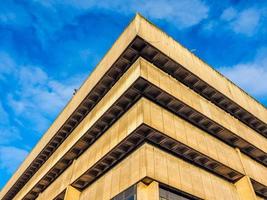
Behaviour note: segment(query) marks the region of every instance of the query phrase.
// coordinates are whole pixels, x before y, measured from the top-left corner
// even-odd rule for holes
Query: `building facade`
[[[0,193],[0,198],[5,200],[16,199],[30,199],[47,200],[53,199],[76,200],[181,200],[193,199],[224,200],[258,200],[267,198],[267,109],[260,104],[235,85],[138,14],[117,40],[92,73],[73,97]]]

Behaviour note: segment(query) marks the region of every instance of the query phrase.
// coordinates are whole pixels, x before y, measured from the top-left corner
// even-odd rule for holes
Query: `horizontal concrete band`
[[[205,82],[205,80],[201,80],[199,77],[168,57],[168,54],[162,52],[143,39],[138,36],[133,42],[130,47],[131,51],[129,52],[130,56],[128,57],[133,57],[139,55],[144,58],[176,79],[208,100],[214,103],[214,104],[244,123],[245,124],[267,138],[267,124],[259,119],[236,103],[217,90],[212,86]]]
[[[140,58],[141,68],[141,75],[142,77],[161,89],[174,97],[210,119],[226,129],[226,131],[229,131],[249,142],[265,152],[267,152],[267,142],[266,138],[265,138],[236,119],[211,103],[202,97],[183,85],[178,81],[177,81],[148,62]]]
[[[261,120],[266,124],[267,122],[267,109],[248,95],[242,90],[235,85],[230,81],[215,70],[209,66],[197,57],[192,53],[159,29],[138,15],[136,18],[137,30],[137,35],[165,54],[177,63],[178,63],[191,72],[206,82],[211,86],[248,111]]]
[[[144,78],[148,79],[156,85],[156,84],[163,88],[163,90],[171,90],[163,87],[174,84],[180,84],[176,80],[172,79],[164,73],[154,67],[150,64],[140,59],[122,78],[99,103],[89,114],[79,126],[75,129],[76,133],[73,134],[68,137],[68,141],[72,141],[70,143],[66,143],[62,145],[62,149],[59,148],[52,156],[55,156],[51,159],[53,162],[49,161],[47,165],[44,165],[44,168],[52,164],[50,163],[55,163],[61,158],[64,153],[68,151],[71,146],[70,144],[75,144],[77,141],[88,129],[110,106],[118,97],[132,85],[134,81],[138,79],[140,76]],[[152,78],[155,77],[165,77],[159,80],[160,84]],[[175,93],[177,94],[185,92],[180,89]],[[165,78],[172,81],[167,84],[163,84],[166,83]],[[181,88],[188,89],[182,85],[181,84]],[[42,174],[41,170],[36,173]],[[162,74],[156,74],[160,72]],[[233,117],[231,118],[236,120]],[[147,75],[148,77],[144,76]],[[185,97],[180,97],[183,98]]]
[[[197,153],[201,153],[207,155],[211,160],[202,160],[206,162],[206,166],[201,166],[220,176],[226,175],[224,178],[232,179],[227,174],[234,172],[235,176],[239,177],[238,174],[243,174],[241,164],[238,158],[237,153],[234,149],[201,130],[196,128],[189,123],[149,101],[145,99],[141,99],[114,124],[106,132],[69,167],[41,194],[44,195],[52,195],[56,187],[58,191],[55,196],[61,193],[65,189],[65,185],[61,183],[68,184],[73,183],[75,187],[79,186],[77,179],[95,164],[99,160],[116,146],[132,134],[141,124],[145,124],[153,129],[161,132],[168,136],[168,140],[162,138],[160,133],[156,134],[154,133],[150,136],[146,136],[149,141],[160,145],[167,150],[168,145],[170,145],[175,141],[179,141],[192,150],[184,149],[185,146],[173,146],[173,153],[175,153],[175,149],[178,151],[183,152],[184,155],[178,155],[196,164],[201,165],[200,158]],[[32,183],[28,182],[25,187],[16,197],[16,199],[22,199],[27,192],[26,188],[32,189],[30,188],[36,184],[41,177],[36,176],[31,179]],[[158,121],[159,120],[153,116],[163,116],[162,120]],[[222,152],[227,152],[227,158]],[[226,166],[236,170],[236,172],[228,168]],[[142,141],[137,140],[137,144]],[[194,149],[198,152],[191,151]],[[142,139],[146,139],[144,135]],[[202,145],[204,142],[206,145]]]
[[[180,190],[194,196],[204,199],[226,199],[238,199],[235,187],[233,184],[213,175],[206,171],[188,163],[161,150],[149,144],[144,144],[123,160],[117,165],[102,176],[95,182],[90,185],[84,190],[82,192],[80,198],[81,200],[86,199],[104,200],[112,198],[130,186],[148,177],[157,181],[163,184],[169,185],[176,189]],[[45,193],[43,193],[43,198],[46,198]]]

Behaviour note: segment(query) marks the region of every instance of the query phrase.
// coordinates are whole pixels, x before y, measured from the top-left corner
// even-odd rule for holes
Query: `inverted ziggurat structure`
[[[0,198],[5,200],[16,199],[61,200],[178,200],[197,199],[220,200],[261,200],[267,198],[267,110],[247,94],[175,41],[143,18],[138,14],[121,35],[99,64],[73,97],[0,193]]]

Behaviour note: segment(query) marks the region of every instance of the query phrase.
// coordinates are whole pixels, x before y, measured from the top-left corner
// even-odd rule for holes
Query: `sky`
[[[140,13],[211,66],[219,71],[267,107],[267,1],[261,0],[256,1],[244,0],[217,0],[141,0],[137,1],[119,0],[44,0],[2,0],[0,8],[0,149],[0,189],[1,189],[45,132],[62,109],[71,98],[74,90],[79,87],[133,18],[136,12]]]

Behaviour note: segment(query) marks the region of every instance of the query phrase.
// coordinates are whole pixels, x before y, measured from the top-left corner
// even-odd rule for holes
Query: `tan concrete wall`
[[[231,124],[231,120],[237,120],[223,111],[217,108],[206,100],[194,93],[174,79],[145,61],[139,61],[133,66],[131,68],[119,81],[79,125],[74,131],[39,170],[34,176],[16,196],[19,199],[25,195],[43,176],[70,148],[112,104],[139,76],[144,77],[157,86],[168,92],[177,98],[179,98],[204,113],[217,120],[222,124],[225,119],[229,119],[227,122]],[[151,104],[150,102],[140,110],[142,111],[145,119],[144,121],[157,129],[179,141],[199,151],[224,164],[242,173],[242,169],[236,155],[234,149],[215,138],[192,125],[184,121],[158,106],[148,109]],[[200,103],[196,103],[189,98],[198,99]],[[243,123],[237,122],[232,124],[238,125]],[[228,156],[224,156],[225,152],[227,152]],[[258,177],[253,176],[257,181]],[[256,161],[255,164],[259,165]],[[197,134],[200,137],[196,137]],[[253,142],[258,142],[257,140]]]
[[[147,168],[145,157],[146,159],[145,150],[146,146],[143,146],[137,150],[117,165],[98,180],[91,185],[83,191],[81,195],[80,200],[108,200],[112,198],[129,187],[145,177],[146,175],[146,166]]]
[[[155,129],[184,144],[194,149],[235,170],[242,174],[247,175],[253,179],[266,186],[267,186],[267,168],[242,153],[241,152],[242,159],[242,163],[236,150],[230,146],[224,143],[218,139],[205,132],[179,117],[150,101],[144,100],[142,106],[144,123]]]
[[[146,176],[160,182],[171,186],[179,190],[181,190],[197,197],[209,200],[226,200],[239,200],[236,189],[234,185],[226,181],[182,160],[160,150],[150,145],[146,144],[133,153],[99,179],[82,192],[80,200],[90,199],[95,200],[106,200],[111,198],[139,180]]]
[[[150,101],[144,100],[142,107],[144,117],[144,123],[155,129],[184,144],[223,164],[243,174],[244,174],[243,168],[237,153],[234,148],[224,143],[216,138],[205,132],[179,117]]]
[[[263,166],[264,165],[260,165],[255,161],[253,160],[249,157],[243,154],[241,154],[242,158],[242,160],[246,174],[253,179],[262,184],[266,186],[267,186],[267,167]]]
[[[142,38],[158,49],[172,59],[183,66],[197,76],[222,93],[229,98],[254,115],[260,119],[267,124],[267,109],[248,95],[242,90],[235,85],[230,81],[197,57],[187,49],[173,39],[165,33],[140,16],[137,16],[135,20],[137,25],[137,34]]]
[[[210,199],[215,200],[224,199],[239,199],[237,195],[235,186],[232,184],[195,166],[190,164],[167,153],[165,153],[158,149],[154,147],[146,147],[147,155],[147,172],[148,176],[153,178],[158,181],[166,184],[183,191],[203,199]]]
[[[230,131],[259,148],[265,152],[267,152],[267,139],[235,118],[201,96],[194,92],[189,88],[185,86],[175,79],[171,77],[167,74],[150,63],[142,59],[140,60],[141,64],[141,76],[147,80],[160,88],[199,112],[216,122]]]
[[[236,151],[232,147],[228,146],[220,141],[199,129],[195,128],[187,122],[165,110],[153,103],[145,99],[141,99],[97,141],[75,161],[73,165],[60,175],[41,195],[47,198],[56,196],[59,194],[70,184],[74,181],[95,163],[99,160],[117,144],[121,141],[141,124],[144,123],[185,144],[194,149],[199,151],[224,164],[244,174],[242,171],[242,167]],[[152,116],[160,116],[160,118],[150,117]],[[170,129],[171,126],[174,129]],[[153,159],[153,156],[149,157]],[[258,165],[260,164],[256,163],[254,164]]]
[[[122,116],[120,120],[115,123],[111,128],[107,130],[103,136],[102,136],[89,148],[66,170],[41,194],[46,198],[50,198],[55,197],[63,191],[69,184],[73,182],[84,173],[120,142],[124,139],[144,121],[142,119],[141,104],[140,100],[135,106]],[[25,190],[24,193],[21,193],[21,196],[16,195],[16,199],[21,199],[25,193]]]

